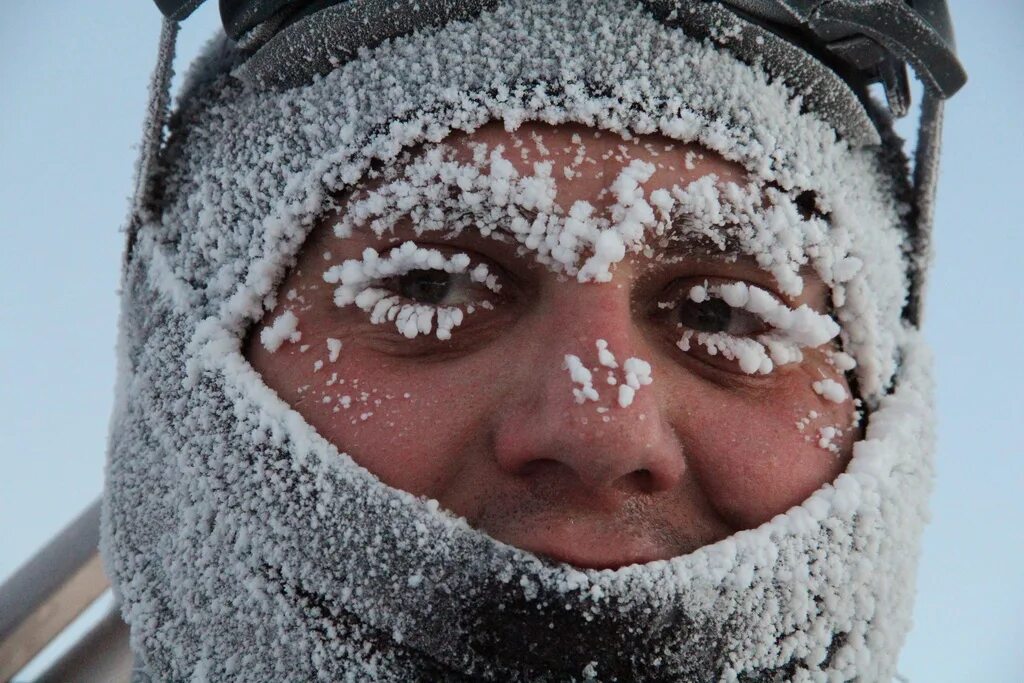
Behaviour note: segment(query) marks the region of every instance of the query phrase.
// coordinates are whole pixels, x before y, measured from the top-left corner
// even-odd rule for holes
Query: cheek
[[[478,395],[472,386],[464,386],[464,373],[454,373],[444,364],[417,367],[409,363],[384,360],[377,354],[352,348],[342,370],[355,386],[352,408],[334,411],[315,427],[327,438],[390,486],[416,494],[438,498],[464,468],[469,458],[483,447],[481,423],[488,413],[486,398]]]
[[[781,382],[768,393],[753,399],[738,392],[706,391],[699,394],[686,411],[686,417],[677,422],[688,463],[695,471],[712,504],[722,516],[740,528],[756,527],[804,500],[825,483],[831,481],[845,469],[856,433],[850,426],[853,406],[849,401],[842,404],[829,403],[815,394],[806,375],[801,372]],[[823,444],[820,429],[836,425],[843,431]]]
[[[362,346],[358,337],[338,336],[343,346],[334,363],[326,355],[328,331],[299,323],[303,330],[302,342],[285,347],[270,355],[257,341],[250,341],[247,357],[268,385],[298,412],[317,432],[387,484],[412,493],[437,498],[456,480],[473,454],[485,448],[486,424],[491,400],[472,379],[481,375],[476,367],[452,367],[450,363],[425,363],[385,357]],[[299,349],[307,343],[310,348],[303,354]]]

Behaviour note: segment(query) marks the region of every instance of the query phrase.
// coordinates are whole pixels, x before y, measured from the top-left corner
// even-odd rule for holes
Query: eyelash
[[[447,256],[439,250],[422,247],[412,242],[404,242],[383,255],[371,248],[364,250],[362,259],[351,259],[330,268],[323,275],[325,282],[339,284],[334,293],[334,303],[340,307],[354,305],[369,314],[372,325],[393,321],[399,333],[410,339],[433,332],[440,341],[450,339],[452,330],[462,324],[464,315],[475,311],[476,306],[487,309],[494,306],[489,300],[460,305],[441,305],[418,302],[401,295],[399,284],[402,277],[416,271],[437,272],[460,276],[494,294],[500,293],[501,284],[485,263],[479,263],[471,269],[472,260],[462,251]]]
[[[768,291],[741,281],[727,281],[710,284],[706,279],[696,285],[692,279],[674,282],[669,289],[675,296],[657,303],[657,316],[663,318],[690,303],[718,305],[717,314],[724,303],[731,315],[740,314],[740,327],[753,328],[748,331],[686,329],[675,343],[682,352],[693,353],[702,345],[704,359],[717,365],[727,361],[746,375],[768,375],[776,366],[801,361],[801,348],[819,346],[834,338],[840,330],[833,319],[802,305],[794,310]],[[328,269],[323,275],[325,282],[339,284],[334,291],[334,303],[340,307],[354,305],[367,313],[371,324],[393,323],[400,334],[409,339],[432,334],[440,341],[451,339],[453,329],[461,325],[465,316],[479,309],[492,310],[495,304],[488,298],[454,304],[427,303],[402,294],[402,278],[417,271],[462,277],[455,283],[464,286],[478,286],[483,293],[497,295],[503,289],[500,280],[485,263],[474,264],[469,255],[463,252],[444,253],[437,249],[423,247],[411,242],[404,242],[383,254],[371,248],[364,250],[362,259],[351,259]],[[677,319],[671,329],[688,327]]]
[[[743,333],[732,333],[722,330],[686,329],[675,345],[686,353],[695,352],[694,344],[705,347],[704,360],[720,366],[719,359],[739,364],[739,370],[745,374],[769,374],[777,366],[802,360],[801,348],[821,346],[839,334],[838,324],[829,316],[816,312],[805,304],[793,309],[764,289],[739,281],[711,284],[704,280],[703,284],[690,285],[675,303],[668,302],[674,312],[691,301],[699,305],[707,302],[720,302],[718,312],[723,304],[731,311],[738,311],[748,316],[747,325],[753,320],[761,329]],[[676,327],[687,327],[681,322],[677,322]],[[659,309],[665,309],[665,304],[659,303]]]

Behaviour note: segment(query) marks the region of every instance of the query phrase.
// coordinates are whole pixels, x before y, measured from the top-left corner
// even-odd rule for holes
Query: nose
[[[536,323],[533,365],[521,371],[515,392],[509,399],[496,430],[494,452],[500,469],[531,484],[554,486],[559,491],[575,490],[586,494],[586,501],[620,505],[625,498],[671,490],[680,484],[685,468],[683,449],[665,409],[663,388],[658,385],[658,366],[651,367],[649,380],[644,373],[652,355],[631,315],[627,287],[619,288],[614,284],[562,284]]]

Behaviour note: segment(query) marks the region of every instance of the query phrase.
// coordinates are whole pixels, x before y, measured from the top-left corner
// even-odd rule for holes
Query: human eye
[[[385,282],[383,288],[396,294],[406,300],[428,306],[467,306],[477,303],[483,303],[481,298],[487,291],[465,273],[453,273],[438,269],[412,269],[404,274],[391,278]]]
[[[354,306],[367,313],[371,324],[390,324],[406,339],[432,335],[442,341],[451,339],[453,329],[462,325],[466,315],[493,308],[502,286],[494,269],[481,261],[475,262],[466,252],[420,246],[413,242],[403,242],[383,254],[367,247],[360,259],[350,259],[328,269],[324,274],[324,281],[337,285],[334,294],[334,302],[338,307]]]
[[[675,305],[673,313],[677,323],[688,330],[711,334],[721,333],[739,337],[745,337],[766,331],[768,327],[764,321],[753,313],[731,305],[717,295],[708,292],[708,286],[698,285],[691,288],[685,297]]]
[[[793,309],[780,298],[766,290],[747,282],[718,279],[686,280],[674,283],[665,296],[659,298],[658,307],[660,316],[666,320],[680,350],[718,368],[748,375],[768,375],[778,366],[803,360],[802,349],[821,346],[839,334],[839,327],[831,317],[813,310],[805,304]]]

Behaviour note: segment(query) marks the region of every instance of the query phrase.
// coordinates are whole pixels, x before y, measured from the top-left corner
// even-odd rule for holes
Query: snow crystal
[[[327,338],[326,343],[328,351],[328,359],[332,364],[338,360],[342,347],[342,341],[334,338]]]
[[[829,353],[827,357],[830,363],[840,372],[848,372],[856,367],[856,362],[854,358],[845,352],[837,351]]]
[[[835,439],[841,436],[841,431],[838,427],[832,426],[826,426],[819,429],[819,438],[817,443],[819,447],[837,454],[839,453],[839,448],[834,442]]]
[[[653,380],[651,376],[651,367],[649,363],[638,358],[630,357],[623,363],[624,384],[619,385],[617,402],[620,407],[627,408],[632,404],[636,393],[641,387],[651,384]]]
[[[596,344],[598,351],[598,360],[601,365],[608,368],[614,369],[619,368],[614,355],[609,349],[607,340],[602,339],[597,339]],[[611,372],[608,377],[612,377]]]
[[[408,240],[382,256],[374,249],[366,248],[361,259],[350,259],[341,264],[330,267],[323,275],[325,282],[339,285],[334,291],[334,303],[340,307],[354,305],[370,314],[370,322],[374,324],[392,322],[400,333],[410,339],[422,334],[426,335],[434,331],[439,340],[450,339],[452,330],[463,322],[465,312],[456,306],[404,303],[399,295],[381,286],[384,280],[405,274],[413,270],[435,270],[453,274],[465,274],[471,281],[485,285],[491,291],[500,292],[500,285],[484,263],[470,269],[470,258],[461,252],[447,257],[436,249],[423,248]]]
[[[624,384],[618,386],[618,397],[617,401],[619,406],[623,408],[629,407],[632,403],[634,399],[636,391],[633,387]]]
[[[819,395],[832,402],[841,403],[847,399],[848,395],[844,386],[834,380],[826,378],[812,383],[813,390]]]
[[[574,384],[580,384],[579,388],[574,387],[572,391],[576,402],[582,404],[588,400],[597,401],[599,398],[598,394],[593,385],[591,371],[585,367],[579,357],[571,354],[564,355],[564,362],[563,367],[569,371],[570,377]]]
[[[623,369],[625,374],[625,381],[627,385],[637,391],[642,386],[651,384],[653,380],[651,376],[651,366],[648,362],[638,358],[632,357],[626,360],[623,365]]]
[[[276,317],[271,326],[263,328],[260,333],[261,344],[271,353],[276,352],[286,340],[292,343],[298,342],[301,338],[301,332],[297,330],[298,320],[293,311],[287,311]]]

